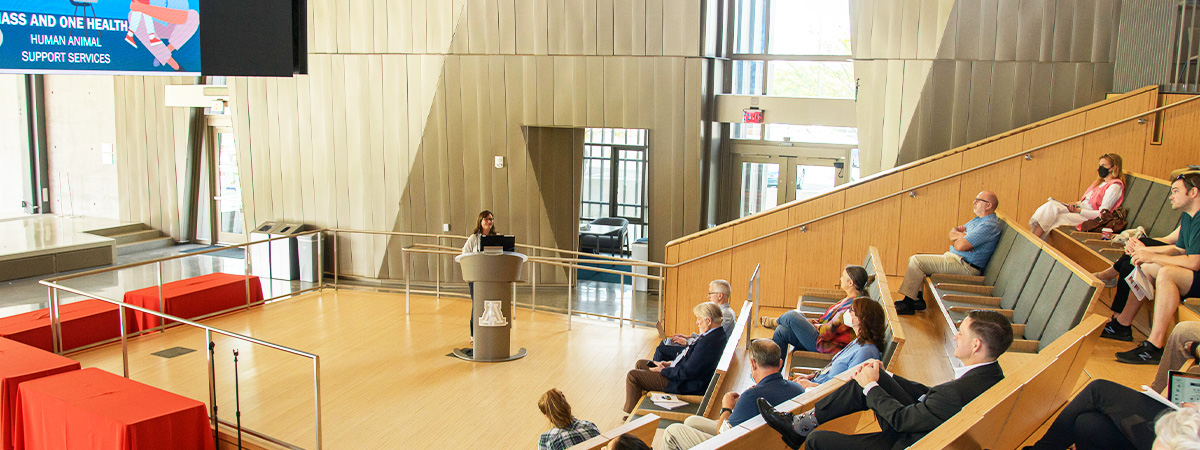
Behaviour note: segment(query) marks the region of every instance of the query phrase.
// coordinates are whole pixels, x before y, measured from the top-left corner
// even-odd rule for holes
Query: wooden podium
[[[521,348],[515,353],[511,352],[510,342],[513,284],[521,279],[521,272],[527,257],[521,253],[484,251],[486,252],[460,255],[454,259],[461,265],[464,280],[474,284],[473,304],[474,340],[473,354],[469,357],[463,349],[453,349],[453,355],[465,360],[483,362],[497,362],[514,360],[526,356],[527,352],[525,348]]]

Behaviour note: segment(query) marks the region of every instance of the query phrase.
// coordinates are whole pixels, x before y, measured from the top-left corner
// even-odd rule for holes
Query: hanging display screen
[[[19,73],[85,73],[187,75],[199,75],[201,71],[200,15],[197,0],[0,0],[0,72]]]

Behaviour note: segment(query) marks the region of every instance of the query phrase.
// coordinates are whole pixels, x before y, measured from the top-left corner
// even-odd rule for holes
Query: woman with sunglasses
[[[1088,188],[1079,202],[1070,205],[1051,199],[1037,209],[1029,221],[1030,231],[1035,235],[1043,239],[1048,239],[1046,235],[1051,230],[1060,226],[1068,225],[1077,227],[1085,221],[1099,217],[1102,210],[1114,210],[1120,207],[1123,201],[1125,187],[1123,182],[1122,159],[1118,154],[1109,153],[1099,157],[1098,177]]]

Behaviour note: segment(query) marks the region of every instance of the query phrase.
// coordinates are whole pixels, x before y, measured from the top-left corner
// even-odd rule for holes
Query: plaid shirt
[[[598,428],[593,423],[575,418],[568,428],[555,428],[540,435],[538,446],[539,450],[564,450],[574,445],[600,435]]]

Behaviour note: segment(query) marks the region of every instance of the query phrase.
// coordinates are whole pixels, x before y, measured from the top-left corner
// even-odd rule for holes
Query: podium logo
[[[479,317],[478,322],[479,326],[484,327],[499,327],[506,326],[508,323],[503,314],[501,307],[502,301],[498,300],[485,300],[483,314]]]

